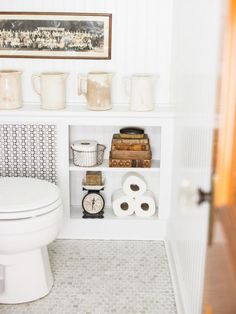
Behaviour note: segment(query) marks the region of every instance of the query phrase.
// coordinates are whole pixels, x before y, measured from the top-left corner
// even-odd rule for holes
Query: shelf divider
[[[108,171],[121,172],[127,171],[148,172],[159,172],[160,170],[160,161],[158,160],[152,160],[152,167],[150,168],[139,168],[131,167],[133,168],[127,167],[128,168],[122,167],[109,167],[109,160],[104,160],[102,165],[97,166],[93,167],[82,167],[76,166],[74,165],[72,160],[71,159],[69,165],[69,169],[72,173],[72,171],[78,171],[78,172],[90,170],[99,171],[97,170],[104,171]]]

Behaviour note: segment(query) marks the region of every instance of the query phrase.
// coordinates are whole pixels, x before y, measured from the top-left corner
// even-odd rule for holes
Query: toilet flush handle
[[[5,289],[4,284],[5,284],[4,273],[5,267],[2,265],[0,265],[0,294],[4,292],[4,287]]]

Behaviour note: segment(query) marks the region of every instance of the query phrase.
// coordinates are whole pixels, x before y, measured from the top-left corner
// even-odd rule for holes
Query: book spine
[[[113,137],[112,141],[112,145],[121,144],[133,145],[142,144],[149,145],[149,140],[148,138],[140,139],[127,139],[115,138]]]
[[[148,160],[152,158],[152,155],[150,150],[146,151],[136,151],[114,150],[116,151],[111,151],[111,155],[110,153],[112,159],[131,160]]]
[[[112,145],[112,151],[118,150],[135,151],[146,151],[150,150],[150,146],[147,144],[133,144],[119,143],[115,143],[113,144]]]
[[[137,168],[135,167],[146,168],[150,168],[151,166],[151,160],[126,160],[116,159],[110,158],[109,161],[109,167],[130,167]]]
[[[125,139],[142,139],[144,138],[144,134],[120,134],[120,138]]]

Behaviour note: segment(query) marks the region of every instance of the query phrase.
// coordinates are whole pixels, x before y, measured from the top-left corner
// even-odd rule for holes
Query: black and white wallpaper
[[[34,177],[40,179],[46,180],[53,183],[57,183],[56,162],[56,125],[38,124],[0,124],[0,176],[6,176],[10,177],[14,176],[27,177]]]

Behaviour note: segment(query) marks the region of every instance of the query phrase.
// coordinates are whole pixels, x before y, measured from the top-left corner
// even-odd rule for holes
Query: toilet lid
[[[11,219],[18,218],[24,218],[32,216],[32,210],[36,215],[35,211],[39,211],[44,213],[49,211],[53,209],[58,202],[60,199],[60,193],[59,188],[55,185],[46,181],[33,178],[7,177],[0,177],[0,214],[11,216]]]

